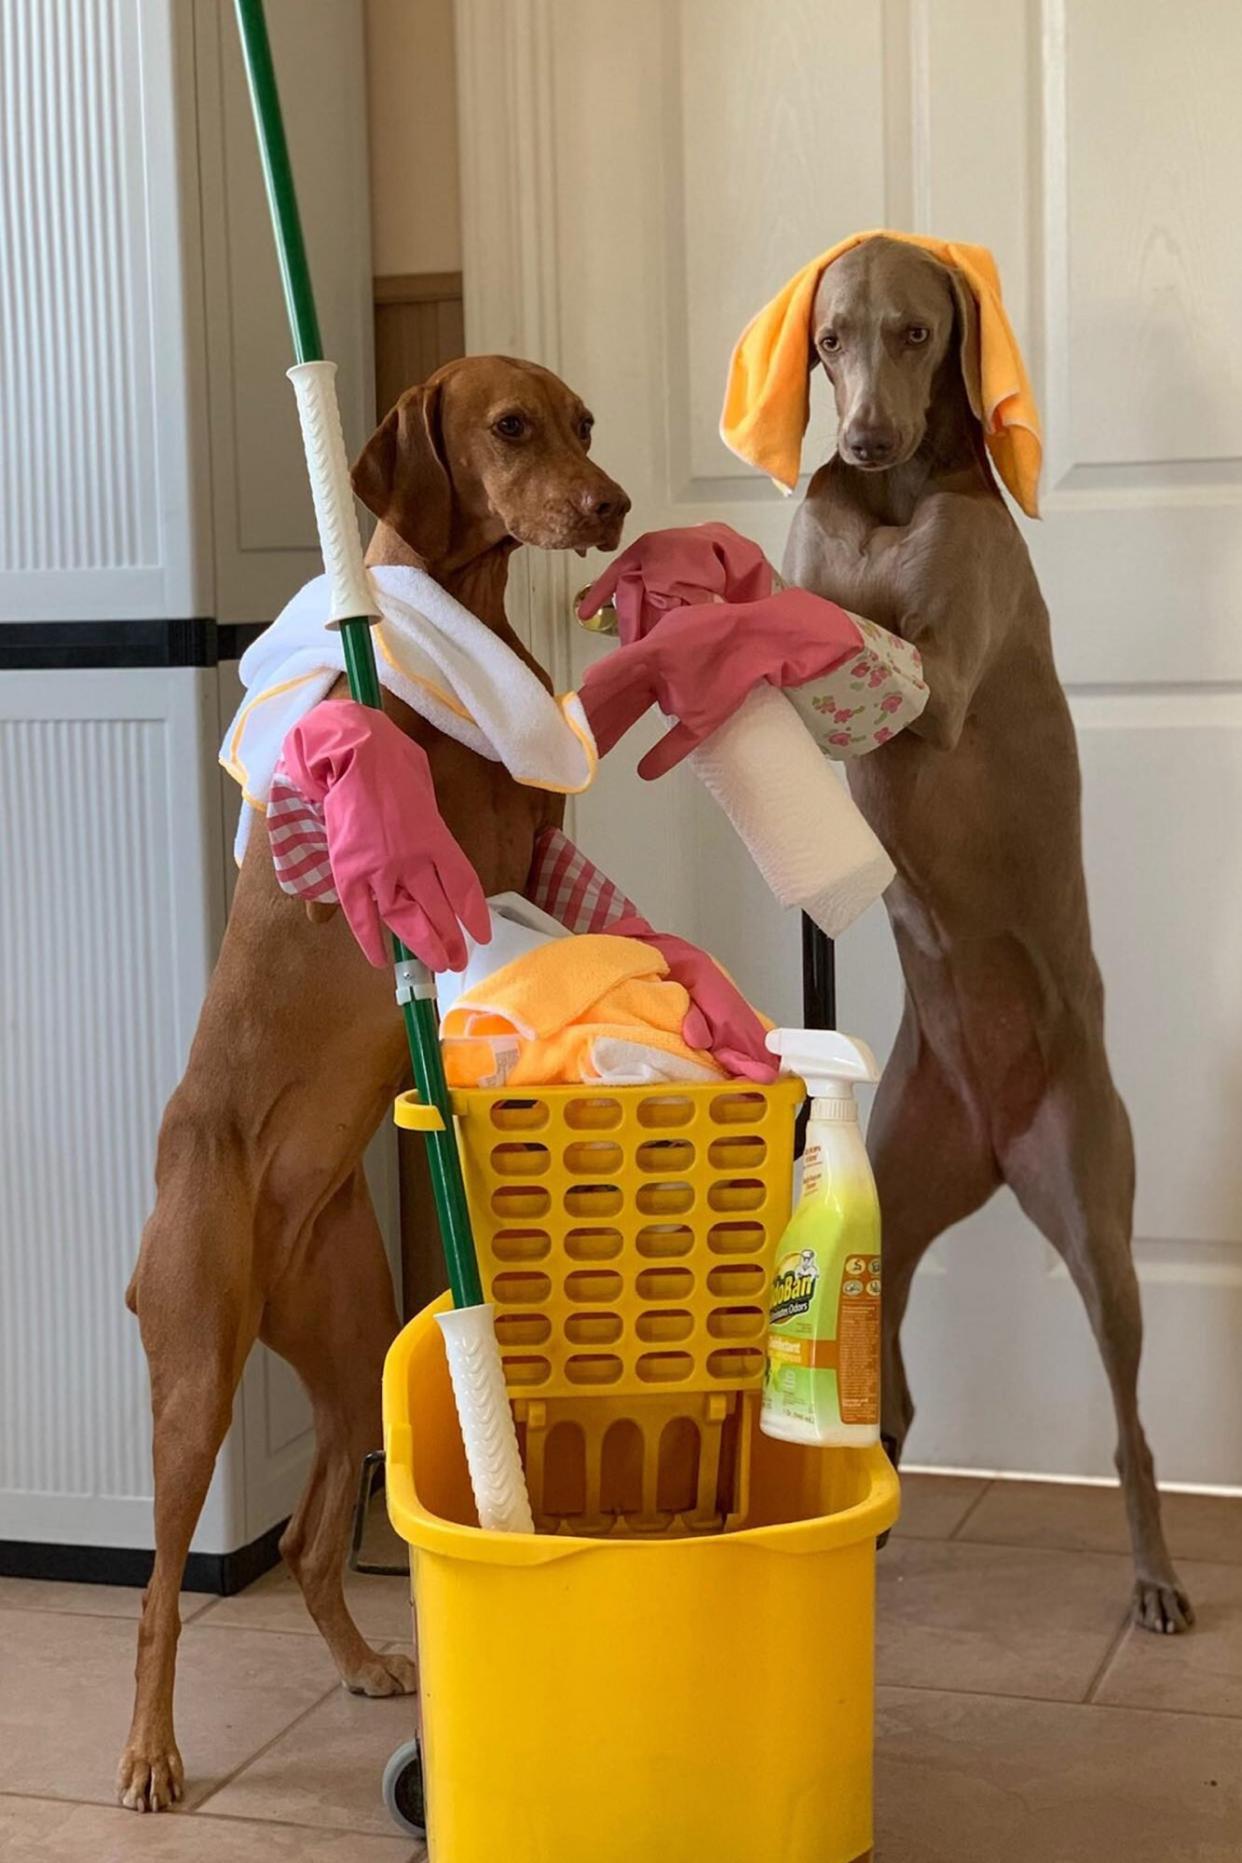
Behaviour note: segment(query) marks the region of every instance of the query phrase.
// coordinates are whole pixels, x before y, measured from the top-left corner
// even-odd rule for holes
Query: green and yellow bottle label
[[[852,1183],[843,1170],[835,1172],[837,1195],[814,1195],[821,1187],[825,1165],[817,1146],[808,1146],[804,1169],[804,1196],[785,1234],[772,1280],[766,1373],[767,1403],[813,1432],[834,1419],[847,1426],[876,1427],[879,1420],[881,1277],[878,1212],[870,1182]]]

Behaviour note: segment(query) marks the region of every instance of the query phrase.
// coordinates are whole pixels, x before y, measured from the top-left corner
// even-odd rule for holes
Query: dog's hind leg
[[[1083,1299],[1111,1387],[1118,1428],[1117,1464],[1126,1504],[1136,1572],[1133,1606],[1135,1622],[1157,1633],[1176,1633],[1193,1624],[1193,1611],[1178,1580],[1165,1544],[1153,1459],[1138,1413],[1138,1380],[1142,1339],[1140,1292],[1130,1249],[1135,1169],[1129,1118],[1112,1082],[1102,1048],[1092,1042],[1051,1083],[1029,1129],[1005,1148],[1003,1170],[1025,1212],[1062,1256]]]
[[[281,1542],[281,1552],[299,1584],[310,1613],[328,1645],[347,1689],[373,1697],[414,1691],[416,1670],[409,1656],[375,1653],[360,1633],[345,1602],[342,1571],[362,1455],[381,1445],[381,1379],[384,1356],[399,1327],[391,1276],[363,1172],[357,1168],[317,1216],[305,1251],[269,1295],[261,1336],[298,1371],[313,1406],[316,1452],[307,1486]]]
[[[155,1558],[139,1624],[134,1715],[117,1774],[117,1797],[125,1807],[139,1811],[167,1809],[182,1796],[183,1770],[174,1735],[173,1692],[180,1625],[179,1595],[187,1553],[231,1417],[234,1392],[257,1328],[256,1303],[250,1286],[250,1211],[221,1188],[241,1181],[196,1135],[173,1118],[160,1135],[160,1197],[145,1232],[139,1262],[128,1298],[139,1319],[150,1371],[153,1430]]]
[[[868,1130],[868,1147],[879,1194],[883,1231],[884,1287],[883,1309],[882,1434],[891,1459],[898,1460],[914,1414],[900,1343],[900,1333],[916,1269],[929,1246],[948,1228],[977,1211],[1000,1185],[1000,1172],[983,1122],[921,1035],[908,997],[902,1025],[875,1099]]]

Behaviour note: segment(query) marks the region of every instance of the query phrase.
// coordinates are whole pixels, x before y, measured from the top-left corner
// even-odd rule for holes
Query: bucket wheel
[[[422,1759],[419,1740],[411,1740],[394,1751],[385,1768],[382,1785],[384,1801],[393,1820],[402,1831],[421,1840],[426,1838],[426,1817]]]

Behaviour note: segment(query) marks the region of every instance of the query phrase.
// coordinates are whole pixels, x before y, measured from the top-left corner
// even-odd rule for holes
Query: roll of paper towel
[[[884,892],[896,873],[891,861],[784,693],[765,682],[756,688],[733,716],[690,755],[690,764],[735,828],[769,887],[782,905],[800,908],[830,937],[837,937]]]

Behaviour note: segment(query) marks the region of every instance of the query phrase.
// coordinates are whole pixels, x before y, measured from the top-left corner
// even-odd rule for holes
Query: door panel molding
[[[560,308],[555,159],[554,30],[550,0],[455,0],[460,120],[466,127],[461,150],[464,319],[467,352],[500,352],[531,359],[561,373]],[[567,632],[573,585],[570,555],[526,549],[515,557],[509,583],[510,618],[561,691],[571,683]]]

